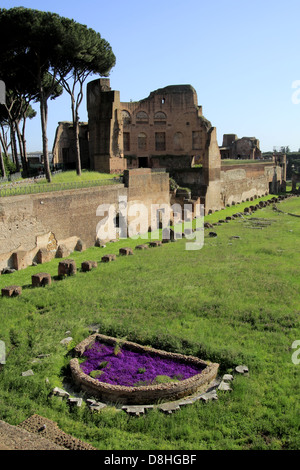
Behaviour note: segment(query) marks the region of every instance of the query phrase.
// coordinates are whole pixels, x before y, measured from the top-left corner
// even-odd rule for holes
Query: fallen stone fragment
[[[195,398],[188,398],[190,399],[183,400],[179,402],[178,403],[179,407],[190,405],[194,404],[197,399]]]
[[[68,345],[73,339],[72,337],[67,337],[60,341],[60,344],[64,345]]]
[[[143,244],[139,245],[138,244],[135,248],[135,249],[142,250],[150,248],[147,246],[149,245]]]
[[[162,411],[167,414],[170,414],[175,411],[180,410],[180,406],[176,403],[167,403],[160,405],[159,408]]]
[[[107,405],[103,403],[97,403],[95,404],[89,406],[89,407],[91,411],[99,411],[104,408],[108,406]]]
[[[248,369],[249,368],[245,365],[240,365],[236,367],[235,370],[238,373],[244,374],[249,372]]]
[[[52,394],[60,397],[64,397],[68,398],[70,395],[69,393],[62,389],[58,387],[56,387],[52,390]]]
[[[87,399],[86,401],[88,406],[91,411],[99,411],[107,406],[106,404],[101,402],[97,402],[96,400],[92,399]]]
[[[209,232],[209,236],[212,237],[217,237],[217,233],[215,232]]]
[[[28,376],[33,376],[34,374],[35,373],[31,370],[27,370],[27,371],[22,372],[22,375],[23,377]]]
[[[144,414],[145,412],[145,406],[140,406],[135,405],[131,406],[125,406],[121,408],[126,412],[126,413],[130,415],[134,415],[139,416]]]
[[[79,407],[81,407],[83,401],[82,398],[73,397],[69,397],[68,399],[68,403],[71,405]]]
[[[3,274],[11,274],[15,272],[16,271],[15,269],[6,267],[7,268],[3,268],[2,273]]]
[[[218,387],[218,390],[225,391],[232,391],[232,390],[228,384],[227,382],[223,381],[222,381]]]
[[[229,374],[224,374],[223,378],[221,379],[224,381],[233,381],[233,375]]]
[[[213,390],[211,391],[203,394],[198,398],[201,400],[205,402],[212,400],[217,400],[218,398],[216,391],[217,390]]]

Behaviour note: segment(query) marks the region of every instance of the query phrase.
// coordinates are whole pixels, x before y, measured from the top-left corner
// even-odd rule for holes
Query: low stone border
[[[152,404],[158,401],[164,401],[180,399],[204,389],[216,378],[219,366],[219,364],[207,362],[192,356],[187,356],[176,353],[170,353],[152,348],[142,346],[136,343],[125,341],[121,345],[136,352],[155,354],[165,358],[177,360],[204,367],[202,372],[192,377],[178,382],[155,385],[136,387],[128,387],[103,383],[85,374],[81,369],[77,357],[71,359],[70,364],[71,373],[74,383],[84,391],[94,397],[100,398],[105,401],[123,404]],[[75,356],[83,356],[84,351],[96,341],[112,345],[117,344],[117,339],[96,333],[90,336],[77,345],[74,349]]]
[[[218,400],[218,392],[232,392],[231,384],[234,380],[234,375],[228,374],[224,374],[221,379],[218,377],[211,382],[205,390],[204,392],[200,392],[187,396],[180,400],[165,402],[161,404],[151,404],[125,405],[120,408],[117,408],[118,411],[123,411],[132,416],[140,416],[146,414],[149,410],[156,409],[166,414],[171,414],[178,411],[182,408],[193,404],[200,401],[205,403],[210,401],[214,401]],[[82,398],[71,398],[69,393],[63,389],[57,387],[53,389],[52,394],[68,401],[71,404],[80,407],[83,402]],[[111,405],[97,401],[98,400],[86,398],[86,404],[91,412],[98,412],[102,411]],[[234,374],[249,376],[249,371],[247,365],[240,365],[235,367]]]

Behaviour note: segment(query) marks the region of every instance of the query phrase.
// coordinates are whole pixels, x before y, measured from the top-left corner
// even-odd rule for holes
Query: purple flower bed
[[[115,347],[97,342],[96,342],[82,355],[87,359],[81,365],[82,371],[88,375],[90,374],[99,381],[114,385],[129,386],[139,386],[144,385],[157,384],[156,378],[163,376],[177,381],[186,379],[202,372],[203,368],[191,365],[181,362],[146,353],[140,353],[121,348],[119,353],[116,354]]]

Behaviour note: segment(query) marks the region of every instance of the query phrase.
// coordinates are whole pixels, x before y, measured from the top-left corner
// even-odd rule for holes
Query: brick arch
[[[159,111],[155,113],[154,118],[156,120],[167,120],[167,116],[164,112],[160,111]]]
[[[137,111],[136,117],[136,121],[139,122],[147,122],[149,121],[149,117],[147,113],[144,111],[139,111],[138,113]]]
[[[123,123],[124,125],[131,124],[131,115],[128,111],[124,109],[123,111],[122,109],[122,117]]]

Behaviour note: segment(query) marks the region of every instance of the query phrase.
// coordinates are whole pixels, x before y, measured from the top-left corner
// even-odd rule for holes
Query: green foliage
[[[154,384],[160,384],[176,382],[178,381],[178,379],[172,378],[168,376],[164,375],[157,375],[154,380],[153,383]]]
[[[93,370],[95,371],[91,371],[89,375],[93,378],[97,378],[101,376],[103,373],[103,371],[101,370]]]
[[[176,181],[172,178],[170,176],[169,180],[170,190],[172,191],[176,190],[179,186]]]
[[[294,197],[279,203],[283,213],[275,213],[270,206],[256,212],[254,216],[246,216],[215,227],[219,237],[211,239],[205,229],[202,250],[187,251],[185,239],[136,253],[133,257],[118,256],[116,263],[103,263],[90,273],[77,272],[75,277],[56,280],[58,259],[45,264],[42,269],[54,276],[52,284],[42,289],[31,289],[31,275],[41,271],[41,266],[33,266],[9,275],[0,275],[0,286],[23,285],[22,296],[14,298],[0,298],[1,339],[5,342],[7,354],[6,363],[0,373],[0,419],[16,425],[35,413],[55,421],[63,431],[90,443],[99,449],[132,450],[215,450],[299,449],[299,391],[298,380],[299,366],[292,363],[292,344],[299,336],[299,250],[300,220],[285,213],[299,214],[300,198]],[[90,334],[90,325],[97,325],[100,333],[169,351],[191,355],[220,364],[220,374],[233,372],[236,365],[245,364],[249,367],[249,377],[235,375],[231,392],[218,393],[218,401],[206,403],[197,402],[167,416],[157,409],[149,410],[145,416],[133,419],[119,409],[109,406],[98,413],[92,413],[85,407],[77,413],[71,412],[66,402],[49,397],[52,388],[71,381],[69,368],[70,352],[59,344],[69,329],[76,345]],[[99,261],[105,252],[118,254],[119,248],[147,242],[142,240],[122,240],[104,249],[93,247],[83,252],[71,253],[78,266],[85,259]],[[215,222],[252,204],[248,202],[206,216],[204,221]],[[35,371],[33,377],[22,377],[21,372],[31,368]],[[252,229],[256,220],[266,224],[259,230]],[[42,353],[40,362],[32,363]]]
[[[10,174],[12,174],[16,172],[16,166],[9,157],[7,157],[3,155],[4,164],[6,173],[6,176]],[[1,175],[1,171],[0,169],[0,173]]]

